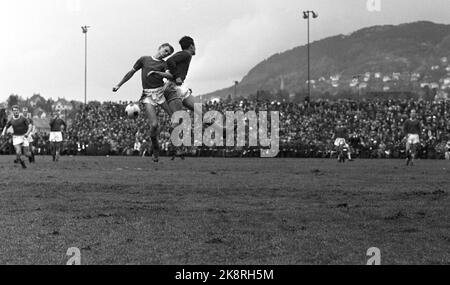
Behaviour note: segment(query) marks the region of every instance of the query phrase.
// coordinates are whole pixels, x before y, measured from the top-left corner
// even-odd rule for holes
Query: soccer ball
[[[138,117],[140,113],[140,109],[138,104],[132,103],[129,103],[125,109],[126,114],[127,112],[128,117],[133,119]]]

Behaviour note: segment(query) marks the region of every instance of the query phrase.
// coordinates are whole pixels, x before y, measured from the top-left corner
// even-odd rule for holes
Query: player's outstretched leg
[[[406,165],[408,166],[411,160],[411,149],[410,144],[408,141],[406,144]]]
[[[183,106],[184,106],[188,109],[192,111],[194,111],[195,101],[192,95],[190,95],[185,98],[184,99],[182,102]]]
[[[35,150],[34,146],[31,144],[29,145],[30,157],[30,163],[35,163],[35,153],[34,155]]]
[[[55,154],[54,158],[55,157],[54,161],[58,162],[60,157],[61,142],[60,144],[60,142],[56,142],[55,145]]]
[[[23,152],[24,154],[28,159],[31,164],[32,161],[30,149],[29,145],[28,147],[24,146],[23,148]]]
[[[181,99],[177,97],[173,99],[168,102],[169,107],[172,114],[178,111],[184,110],[183,109],[183,104]],[[170,148],[172,151],[172,155],[171,160],[174,160],[177,153],[182,153],[174,146],[170,140]],[[175,126],[176,128],[176,124],[172,124],[171,129],[172,130]]]
[[[410,163],[412,167],[414,165],[414,161],[416,156],[416,144],[412,144],[411,151],[411,159],[410,157],[411,162]]]
[[[176,112],[177,111],[183,110],[183,104],[180,98],[175,98],[171,100],[168,103],[169,107],[172,114]]]
[[[16,153],[16,157],[17,161],[21,164],[22,168],[26,168],[25,162],[21,159],[22,151],[22,145],[16,145],[14,146]]]
[[[145,103],[150,126],[150,136],[152,145],[152,149],[153,161],[158,163],[159,159],[159,150],[160,152],[159,142],[158,137],[159,139],[159,128],[156,109],[155,108],[152,104],[148,103],[146,105]]]
[[[168,115],[170,117],[171,117],[173,113],[168,103],[166,102],[168,101],[165,101],[161,104],[160,105],[163,109]]]
[[[52,160],[55,161],[55,142],[50,142],[50,152],[52,156]]]

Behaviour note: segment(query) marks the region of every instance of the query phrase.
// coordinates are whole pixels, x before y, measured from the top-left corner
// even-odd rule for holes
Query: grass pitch
[[[24,170],[12,163],[14,156],[0,156],[0,264],[65,264],[69,258],[66,254],[68,247],[78,247],[81,251],[81,264],[338,264],[365,264],[368,258],[365,253],[371,246],[381,249],[381,264],[450,264],[450,165],[448,161],[426,160],[418,161],[414,167],[406,167],[403,160],[358,160],[339,165],[336,160],[288,159],[189,158],[174,161],[164,158],[156,165],[149,158],[131,157],[63,157],[59,163],[53,163],[50,157],[37,157],[37,163]]]

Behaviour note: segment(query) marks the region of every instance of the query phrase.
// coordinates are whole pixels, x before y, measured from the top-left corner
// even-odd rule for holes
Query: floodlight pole
[[[318,14],[316,12],[312,11],[303,11],[303,18],[307,20],[307,62],[308,68],[307,72],[308,80],[308,98],[311,99],[311,94],[310,75],[310,16],[312,15],[313,18],[317,18],[318,16]]]
[[[81,26],[83,34],[84,32],[85,38],[85,73],[84,88],[85,86],[84,95],[84,103],[86,106],[87,102],[87,36],[88,28],[90,28],[90,26]]]

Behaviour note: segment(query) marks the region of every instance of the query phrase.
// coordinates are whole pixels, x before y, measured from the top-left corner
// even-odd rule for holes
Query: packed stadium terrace
[[[403,125],[411,109],[415,109],[423,127],[419,152],[421,158],[439,159],[444,157],[447,142],[450,138],[450,103],[407,100],[379,100],[361,101],[339,100],[335,101],[321,100],[304,103],[296,103],[245,100],[229,102],[209,102],[205,104],[205,110],[230,111],[253,111],[263,110],[280,112],[280,157],[331,157],[334,151],[333,134],[337,121],[343,121],[349,130],[349,142],[355,157],[366,158],[404,158],[404,142]],[[77,113],[65,136],[63,153],[73,155],[150,155],[149,126],[144,112],[136,119],[128,119],[124,110],[128,102],[106,102],[101,104],[97,103],[90,103]],[[254,147],[204,147],[185,147],[184,152],[189,156],[213,156],[232,157],[259,156],[259,149]],[[169,155],[172,151],[170,143],[169,117],[161,110],[159,114],[161,151],[161,155]],[[35,138],[35,143],[38,154],[47,154],[49,149],[48,134],[38,133]],[[2,153],[13,151],[7,148]]]

